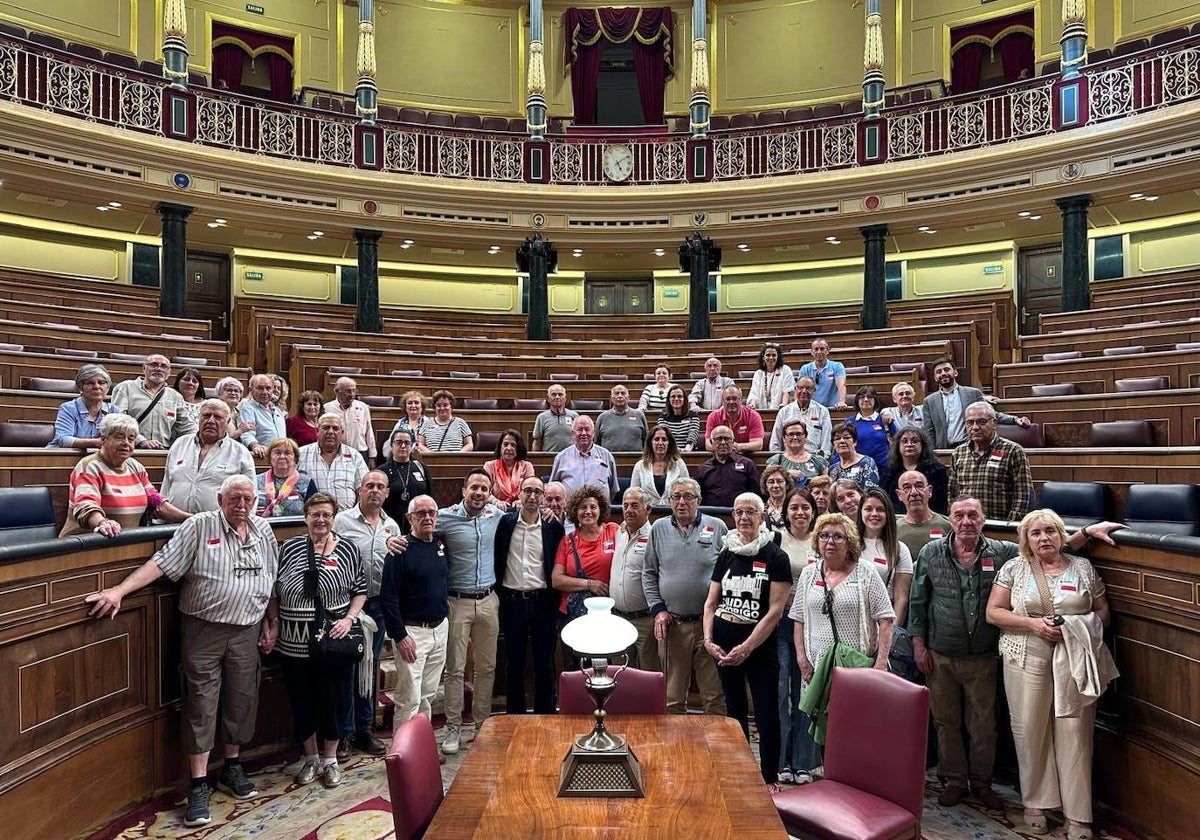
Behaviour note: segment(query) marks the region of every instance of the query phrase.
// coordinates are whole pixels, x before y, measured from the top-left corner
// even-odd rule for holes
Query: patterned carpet
[[[213,823],[200,829],[186,829],[182,822],[186,796],[179,794],[161,797],[126,814],[108,826],[85,836],[87,840],[156,840],[175,837],[190,840],[383,840],[394,836],[383,759],[356,755],[343,765],[344,784],[330,791],[315,783],[301,788],[292,779],[299,766],[299,752],[293,752],[247,763],[247,769],[260,794],[256,798],[239,802],[219,790],[212,798]],[[935,803],[939,784],[931,777],[923,822],[923,840],[1018,840],[1035,836],[1025,832],[1018,795],[1011,787],[995,786],[1007,805],[1005,814],[986,811],[972,798],[953,808],[942,808]],[[448,787],[470,747],[466,748],[442,766],[443,784]],[[1101,840],[1139,840],[1124,829],[1111,828],[1095,833]],[[1048,836],[1063,837],[1066,831],[1059,825]]]

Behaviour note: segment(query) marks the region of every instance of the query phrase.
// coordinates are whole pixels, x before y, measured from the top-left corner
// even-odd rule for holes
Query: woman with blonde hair
[[[1068,535],[1062,519],[1050,509],[1036,509],[1025,515],[1018,528],[1018,556],[1004,564],[994,581],[986,612],[988,622],[1002,629],[999,646],[1003,661],[1005,686],[1017,755],[1026,824],[1033,834],[1048,833],[1045,809],[1063,808],[1069,840],[1087,840],[1092,836],[1092,762],[1096,699],[1117,672],[1102,633],[1111,619],[1105,584],[1087,560],[1062,552]],[[1077,661],[1087,663],[1079,669],[1092,677],[1082,689],[1074,675]]]

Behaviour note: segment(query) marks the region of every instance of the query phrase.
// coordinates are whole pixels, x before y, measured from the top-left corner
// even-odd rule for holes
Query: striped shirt
[[[202,447],[197,434],[174,441],[167,455],[162,490],[163,497],[177,507],[190,513],[217,510],[217,494],[223,482],[231,475],[240,474],[253,481],[255,477],[253,460],[247,448],[227,437],[223,437],[211,447],[202,463],[200,457]]]
[[[459,417],[453,417],[447,425],[439,425],[436,420],[432,420],[422,429],[421,433],[425,439],[425,445],[429,450],[437,452],[450,451],[461,451],[465,442],[472,438],[472,431],[467,423]]]
[[[250,536],[244,542],[219,509],[194,515],[181,524],[171,539],[153,557],[165,576],[174,581],[184,580],[178,611],[208,622],[246,626],[255,624],[262,620],[275,583],[279,557],[279,547],[271,527],[265,519],[250,515],[247,524]]]
[[[672,437],[679,451],[687,451],[688,447],[695,448],[699,440],[699,418],[697,412],[691,411],[686,416],[675,415],[669,418],[664,414],[659,416],[656,425],[664,427]]]
[[[315,600],[305,594],[305,580],[309,568],[308,555],[310,540],[306,534],[286,540],[280,548],[279,572],[274,593],[279,605],[279,624],[278,649],[283,655],[295,658],[307,658],[310,629],[316,614]],[[358,550],[350,541],[339,539],[330,555],[316,555],[319,588],[327,618],[334,619],[345,616],[353,597],[366,595],[366,581]]]
[[[87,519],[97,511],[120,523],[123,528],[137,527],[150,501],[151,494],[157,495],[144,467],[135,459],[129,457],[118,470],[110,466],[96,452],[83,457],[71,472],[67,520],[59,537],[85,532]]]
[[[300,448],[299,470],[311,477],[319,491],[329,494],[337,500],[339,510],[346,509],[355,506],[357,499],[357,490],[368,471],[365,461],[357,451],[346,445],[342,444],[330,463],[326,464],[317,442]]]

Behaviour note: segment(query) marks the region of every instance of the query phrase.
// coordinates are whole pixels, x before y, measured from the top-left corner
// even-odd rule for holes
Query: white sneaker
[[[446,754],[454,754],[458,752],[460,748],[460,728],[457,726],[448,726],[441,746],[442,752]]]

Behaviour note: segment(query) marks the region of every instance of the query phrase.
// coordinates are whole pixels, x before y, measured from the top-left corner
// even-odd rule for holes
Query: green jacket
[[[802,695],[799,706],[810,718],[810,733],[817,744],[825,744],[833,671],[834,667],[849,667],[854,668],[871,667],[875,664],[873,659],[850,645],[839,643],[827,648],[815,666],[813,676]]]
[[[981,537],[975,560],[970,569],[964,569],[953,556],[953,533],[923,547],[918,557],[910,590],[907,629],[914,638],[922,638],[927,648],[945,656],[961,656],[996,652],[1000,631],[985,620],[986,606],[995,577],[1005,562],[1018,555],[1018,547],[1014,543]]]

